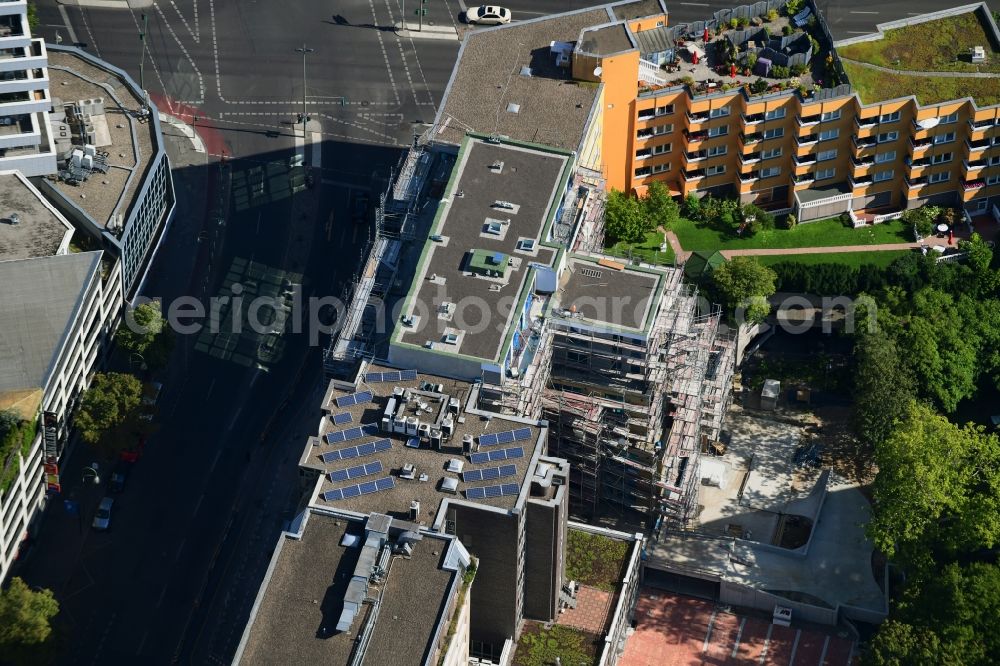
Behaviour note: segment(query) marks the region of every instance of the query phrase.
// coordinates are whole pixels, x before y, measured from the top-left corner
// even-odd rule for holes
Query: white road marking
[[[741,619],[737,634],[735,638],[735,642],[733,648],[731,652],[731,657],[734,658],[737,656],[740,643],[741,637],[744,627],[746,623],[746,617],[741,618]]]
[[[384,62],[395,100],[396,105],[402,104],[387,53],[383,39],[381,30],[375,30],[379,43],[379,47],[382,52]],[[374,0],[369,0],[369,4],[371,9],[373,20],[373,25],[378,25],[378,19],[375,10]]]
[[[760,656],[759,661],[760,665],[766,663],[766,660],[770,641],[774,626],[774,624],[770,624],[765,638],[763,649]]]
[[[67,11],[64,5],[58,3],[58,10],[64,22],[64,24],[71,41],[75,43],[79,42],[76,34],[73,28]]]
[[[876,15],[880,12],[874,11],[855,11],[853,10],[848,12],[851,14],[861,14]]]
[[[204,104],[205,90],[203,77],[197,65],[177,35],[162,9],[157,4],[153,4],[167,28],[167,29],[179,47],[183,55],[187,59],[196,75],[198,80],[198,84],[200,100],[194,102],[197,104]]]
[[[191,27],[173,0],[170,0],[170,3],[177,13],[180,19],[184,24],[195,43],[200,43],[200,31],[198,11],[198,0],[193,0],[193,9],[194,13],[193,18],[195,29],[192,31]]]
[[[709,3],[687,2],[679,2],[678,4],[686,6],[695,6],[706,7],[710,6]]]
[[[711,637],[715,621],[718,613],[718,609],[713,609],[712,615],[710,617],[707,628],[705,636],[703,643],[702,652],[707,652]]]

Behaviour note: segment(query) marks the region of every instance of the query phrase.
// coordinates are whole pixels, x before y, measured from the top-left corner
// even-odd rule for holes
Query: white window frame
[[[898,121],[901,117],[901,112],[897,110],[893,112],[885,114],[879,115],[879,123],[889,123]]]
[[[933,136],[932,141],[932,145],[941,145],[955,141],[956,133],[952,131],[944,134],[938,134]]]
[[[644,149],[637,150],[635,154],[635,159],[638,160],[646,159],[652,156],[652,150],[649,148],[642,148]]]
[[[991,175],[986,178],[986,185],[989,186],[1000,184],[1000,174],[995,175]]]
[[[820,122],[837,120],[841,118],[841,109],[836,110],[822,113],[820,117]]]
[[[713,165],[706,167],[706,176],[715,176],[724,174],[726,171],[726,165]]]
[[[674,113],[674,105],[672,104],[661,106],[656,106],[654,109],[654,117],[659,117],[667,115],[670,115]]]
[[[780,138],[784,136],[784,128],[779,127],[777,128],[773,128],[767,129],[763,132],[762,136],[762,140],[767,140],[771,139]]]
[[[771,110],[765,112],[764,117],[766,121],[782,119],[786,116],[786,110],[783,106],[775,109]]]
[[[896,157],[896,151],[888,151],[881,153],[877,153],[874,158],[874,163],[879,164],[895,161]]]
[[[653,127],[653,136],[661,135],[673,132],[673,124],[669,123],[668,124],[658,125]]]
[[[670,152],[673,144],[667,143],[658,145],[652,147],[651,154],[655,156],[665,154]]]
[[[709,118],[711,119],[724,117],[728,117],[730,114],[730,109],[727,105],[723,107],[714,108],[709,110]]]
[[[928,176],[928,184],[934,184],[941,183],[949,181],[951,177],[951,173],[947,171],[935,173]]]
[[[982,211],[987,209],[988,205],[988,199],[978,199],[970,202],[970,209],[976,211]]]
[[[894,170],[890,169],[874,173],[872,177],[872,183],[882,182],[890,180],[894,177]]]
[[[958,116],[958,112],[956,111],[949,114],[943,116],[939,116],[939,124],[948,124],[957,122]]]
[[[760,154],[762,160],[778,158],[782,155],[783,149],[784,148],[779,147],[767,150],[762,150]]]
[[[899,132],[894,130],[892,131],[885,132],[877,134],[876,141],[877,144],[886,143],[898,140],[899,136]]]
[[[716,157],[726,155],[728,152],[728,146],[723,145],[721,146],[717,146],[709,147],[706,152],[706,157]]]
[[[646,177],[651,175],[652,171],[651,167],[647,166],[643,166],[634,170],[634,178],[637,179]]]
[[[652,174],[664,173],[670,170],[671,165],[668,162],[663,164],[653,165],[651,171]]]
[[[780,167],[774,166],[776,167],[767,167],[760,169],[759,174],[759,178],[767,178],[774,177],[780,175],[781,171]]]
[[[838,152],[836,148],[831,150],[823,151],[818,152],[816,156],[816,161],[819,162],[831,160],[836,158]]]
[[[717,127],[713,127],[708,129],[707,134],[708,138],[714,138],[728,135],[729,131],[729,125],[721,125]]]
[[[835,177],[836,173],[836,168],[829,168],[827,169],[823,169],[817,170],[814,174],[814,180],[824,180],[829,179]]]
[[[930,164],[934,165],[947,163],[952,161],[954,156],[953,152],[949,152],[931,156]]]
[[[1000,156],[991,156],[988,161],[987,164],[989,166],[996,166],[1000,165]]]
[[[819,133],[818,140],[821,141],[826,141],[835,139],[839,137],[840,128],[835,128],[828,130],[824,130]]]

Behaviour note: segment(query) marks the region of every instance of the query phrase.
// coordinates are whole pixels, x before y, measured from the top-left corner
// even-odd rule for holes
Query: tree
[[[912,403],[889,437],[876,448],[876,462],[879,470],[873,486],[874,508],[868,532],[875,545],[889,557],[893,557],[918,579],[932,569],[934,561],[948,555],[992,548],[1000,541],[1000,444],[995,435],[986,435],[981,428],[970,425],[959,427],[923,404]]]
[[[166,364],[173,346],[173,334],[162,314],[159,302],[148,302],[138,306],[127,313],[125,320],[119,328],[116,337],[119,346],[127,352],[139,354],[147,366],[154,368],[159,368]]]
[[[34,2],[27,5],[27,15],[28,25],[33,34],[37,34],[37,30],[39,26],[39,21],[37,13],[37,7]]]
[[[770,305],[766,299],[775,292],[775,282],[777,277],[774,271],[758,262],[754,257],[737,256],[715,270],[712,277],[714,289],[719,300],[731,312],[740,307],[745,307],[744,319],[746,323],[758,323],[764,320],[770,311]]]
[[[901,362],[895,342],[884,332],[863,330],[855,340],[856,371],[854,376],[855,406],[854,422],[860,440],[873,450],[888,438],[897,422],[905,416],[915,396],[914,380],[908,366]]]
[[[617,190],[612,190],[607,197],[605,209],[606,232],[613,241],[622,241],[630,243],[642,241],[648,224],[645,215],[645,210],[641,202],[636,198]]]
[[[680,208],[670,195],[668,188],[659,181],[654,181],[649,185],[643,201],[646,216],[649,221],[649,227],[654,228],[661,226],[668,229],[676,223],[680,215]]]
[[[59,612],[59,606],[51,591],[47,589],[32,591],[19,576],[10,580],[10,585],[0,593],[0,653],[6,654],[10,650],[42,643],[48,638],[51,632],[50,620]]]
[[[140,403],[142,394],[142,384],[135,376],[121,373],[98,373],[94,377],[90,387],[84,394],[74,422],[83,440],[90,444],[102,442],[106,444],[114,443],[114,430],[121,428],[135,412]]]

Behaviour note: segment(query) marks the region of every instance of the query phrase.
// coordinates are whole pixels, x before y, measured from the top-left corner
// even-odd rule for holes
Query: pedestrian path
[[[930,77],[965,78],[1000,78],[1000,73],[994,72],[971,72],[949,71],[925,71],[899,70],[860,61],[845,58],[841,56],[841,60],[852,64],[881,72],[899,75]]]

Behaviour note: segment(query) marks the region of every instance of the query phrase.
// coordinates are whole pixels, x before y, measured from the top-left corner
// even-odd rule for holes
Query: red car
[[[136,463],[141,457],[146,438],[141,437],[135,446],[129,449],[121,451],[119,456],[120,460],[129,463]]]

